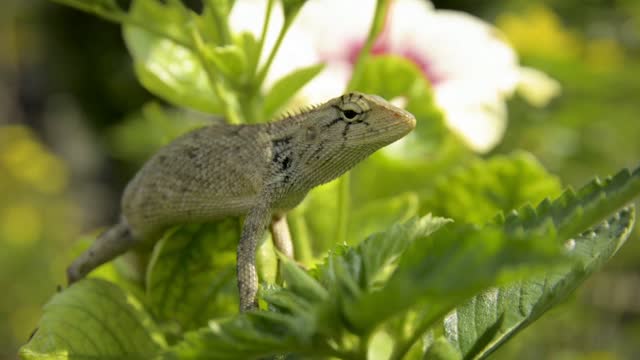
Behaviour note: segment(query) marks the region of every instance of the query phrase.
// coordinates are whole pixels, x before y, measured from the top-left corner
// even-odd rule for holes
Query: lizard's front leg
[[[256,253],[258,244],[265,231],[271,217],[271,212],[265,205],[260,205],[250,210],[245,218],[237,251],[237,273],[240,304],[240,311],[244,312],[250,310],[257,308],[258,277],[256,267]]]

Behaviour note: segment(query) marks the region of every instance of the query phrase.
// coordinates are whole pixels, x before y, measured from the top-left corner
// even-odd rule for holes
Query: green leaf
[[[281,257],[283,264],[283,278],[292,292],[298,294],[306,300],[312,303],[320,303],[326,301],[329,295],[326,289],[325,289],[310,275],[299,267],[293,262],[285,257]]]
[[[28,343],[20,349],[20,356],[24,359],[77,359],[81,358],[102,359],[124,358],[131,359],[149,359],[160,353],[165,346],[164,340],[149,315],[145,313],[141,303],[131,295],[126,293],[111,283],[97,279],[85,279],[55,295],[44,307],[44,314],[38,325],[38,329]]]
[[[143,86],[156,95],[176,105],[211,113],[222,113],[222,101],[217,97],[200,57],[192,50],[191,39],[187,30],[190,17],[186,16],[184,8],[169,4],[165,5],[158,1],[138,0],[131,5],[130,16],[154,27],[154,31],[127,24],[123,24],[123,33],[126,45],[134,60],[136,73]]]
[[[458,360],[462,359],[462,355],[445,337],[441,337],[434,341],[434,342],[427,350],[424,357],[425,360]]]
[[[224,46],[218,46],[213,48],[211,52],[211,61],[215,64],[215,68],[230,81],[237,83],[241,83],[248,68],[245,54],[239,46],[233,45],[228,45]]]
[[[564,191],[562,195],[552,202],[548,200],[542,201],[535,210],[529,206],[524,206],[518,211],[514,211],[505,217],[498,217],[497,222],[503,222],[510,231],[518,231],[522,229],[532,230],[545,225],[549,221],[553,221],[561,239],[569,239],[604,220],[610,215],[631,201],[640,194],[640,167],[631,172],[626,168],[614,176],[601,181],[598,177],[577,191],[570,188]]]
[[[370,235],[382,230],[390,228],[393,224],[403,223],[418,215],[418,208],[419,200],[417,195],[413,193],[405,193],[392,198],[374,200],[367,203],[352,210],[351,220],[347,227],[347,239],[350,244],[354,244]]]
[[[483,228],[457,223],[446,226],[427,238],[418,238],[405,252],[398,267],[380,291],[369,293],[345,305],[346,314],[356,329],[369,329],[392,316],[403,312],[420,301],[427,301],[429,305],[428,315],[423,321],[432,322],[444,311],[451,309],[464,299],[504,279],[512,279],[524,269],[560,261],[561,257],[561,247],[555,236],[553,227],[549,226],[543,231],[527,233],[507,233],[499,226],[487,226]]]
[[[228,22],[229,14],[235,1],[233,0],[204,0],[204,9],[202,19],[203,20],[202,25],[211,27],[208,32],[209,34],[213,35],[211,40],[216,44],[227,45],[230,41],[230,30]]]
[[[485,358],[504,342],[537,319],[551,307],[561,302],[591,274],[596,271],[614,255],[630,235],[635,218],[635,213],[632,206],[621,211],[608,220],[572,240],[569,255],[577,260],[574,266],[549,272],[548,274],[537,276],[503,287],[491,289],[475,297],[456,309],[446,317],[443,324],[446,336],[452,345],[460,351],[466,359]]]
[[[99,15],[106,16],[124,13],[123,12],[116,0],[51,0],[54,2],[66,5],[80,10]]]
[[[577,265],[582,258],[594,263],[602,260],[592,249],[582,252],[576,247],[579,256],[568,255],[563,245],[569,229],[589,228],[589,222],[608,215],[606,211],[619,208],[640,193],[640,169],[632,174],[627,171],[598,186],[589,185],[578,192],[582,197],[561,197],[553,203],[546,201],[536,210],[526,207],[518,213],[483,227],[454,223],[429,234],[447,221],[427,218],[398,225],[385,233],[372,236],[355,248],[340,245],[311,276],[288,260],[284,260],[284,275],[287,288],[269,287],[261,293],[271,311],[250,313],[211,323],[209,328],[190,333],[170,351],[173,356],[220,358],[254,358],[288,352],[294,354],[356,358],[365,356],[368,346],[364,343],[373,330],[393,316],[414,312],[405,327],[414,331],[410,333],[388,332],[394,345],[393,356],[398,358],[407,353],[428,328],[457,305],[484,289],[520,281],[527,276],[547,276],[571,269],[586,269]],[[477,352],[490,347],[493,337],[500,339],[499,327],[514,322],[506,316],[486,316],[482,321],[493,322],[494,326],[482,327],[482,336],[470,348]],[[432,356],[457,357],[457,352],[440,338],[441,351],[431,350]],[[555,300],[539,302],[548,308],[578,284],[566,284],[560,281],[565,290],[555,287],[555,294],[561,294]],[[600,239],[603,248],[618,249],[620,242],[609,237]],[[601,213],[593,209],[596,205],[601,209]],[[578,222],[569,224],[566,219]],[[543,268],[548,275],[541,274]]]
[[[429,214],[421,218],[415,218],[401,225],[395,225],[385,232],[373,234],[363,241],[356,247],[356,251],[361,255],[363,267],[364,288],[368,290],[377,288],[379,283],[386,281],[385,277],[391,274],[390,268],[413,242],[416,239],[428,236],[435,232],[450,221],[449,219],[434,217]]]
[[[316,326],[319,315],[320,304],[326,302],[328,294],[317,281],[308,275],[289,259],[283,258],[283,275],[291,290],[272,286],[263,289],[261,293],[273,311],[269,312],[255,311],[238,315],[231,318],[210,321],[208,327],[195,331],[186,333],[184,339],[170,350],[169,356],[179,358],[238,359],[255,359],[290,352],[301,352],[314,355],[331,354],[327,346],[320,343],[313,343],[312,337],[318,330]]]
[[[305,85],[322,71],[326,65],[323,64],[319,64],[295,70],[277,81],[267,93],[264,103],[263,119],[270,119],[289,102],[294,95]]]
[[[352,210],[351,220],[347,225],[347,244],[356,244],[370,234],[387,229],[394,224],[404,222],[418,214],[418,199],[415,193],[405,193],[392,197],[373,200],[370,199]],[[337,225],[337,219],[334,215],[337,207],[336,200],[338,188],[336,181],[316,189],[310,193],[302,204],[289,215],[293,223],[303,221],[306,228],[306,235],[295,231],[294,236],[303,236],[307,238],[309,243],[313,245],[315,254],[323,254],[335,245],[334,233],[326,229],[334,229]]]
[[[285,17],[285,21],[292,21],[292,18],[294,18],[302,7],[307,1],[308,0],[281,0],[283,9],[283,12]]]
[[[60,0],[60,2],[122,24],[125,42],[133,58],[135,70],[139,81],[147,90],[173,104],[211,113],[224,113],[222,97],[228,96],[221,87],[217,93],[219,83],[211,84],[213,74],[206,69],[216,69],[211,62],[211,56],[206,59],[199,52],[194,39],[194,33],[203,44],[227,45],[230,43],[225,13],[221,24],[209,21],[212,16],[212,8],[217,11],[220,6],[230,9],[231,3],[215,1],[216,6],[206,6],[202,17],[189,9],[180,1],[133,0],[127,12],[122,11],[114,0],[100,0],[87,3],[71,0]],[[232,73],[238,70],[236,65],[225,65],[222,69]]]
[[[461,221],[479,224],[485,223],[493,218],[500,211],[509,211],[517,208],[527,203],[535,204],[550,196],[558,196],[561,192],[561,184],[557,177],[550,175],[532,155],[524,152],[517,152],[512,154],[494,156],[487,160],[478,159],[437,177],[432,186],[421,192],[421,210],[432,212],[440,216],[445,216]]]
[[[243,314],[227,319],[211,321],[208,327],[192,332],[186,333],[183,341],[172,348],[165,357],[179,359],[236,359],[240,360],[253,359],[276,355],[300,349],[307,349],[307,353],[317,355],[327,354],[331,352],[310,345],[307,340],[299,338],[299,334],[291,330],[301,328],[295,324],[300,317],[285,314],[273,313],[255,313]]]
[[[171,349],[170,355],[180,358],[240,359],[257,358],[286,352],[319,356],[352,357],[357,342],[349,332],[350,326],[340,314],[340,300],[345,294],[342,285],[359,281],[357,275],[364,264],[364,283],[374,286],[388,269],[415,238],[427,235],[443,224],[446,220],[428,216],[421,219],[415,219],[403,225],[396,225],[387,232],[372,236],[351,251],[341,252],[340,247],[328,258],[326,264],[313,272],[318,278],[309,275],[290,260],[283,259],[283,275],[287,288],[271,286],[261,291],[262,298],[269,306],[269,312],[253,312],[236,316],[228,319],[212,321],[208,328],[187,333],[184,340]],[[366,351],[366,347],[359,347],[360,350]]]
[[[247,32],[243,32],[237,35],[236,35],[234,40],[237,45],[242,49],[246,63],[246,69],[256,69],[259,59],[259,44],[255,37],[251,33]]]
[[[399,267],[380,292],[369,294],[349,305],[351,322],[359,329],[368,329],[388,316],[396,314],[420,299],[428,299],[432,306],[431,313],[422,320],[426,323],[433,321],[444,311],[448,311],[463,299],[499,280],[505,281],[504,271],[510,268],[515,269],[524,264],[552,260],[555,251],[560,244],[601,221],[640,194],[640,168],[632,172],[624,170],[603,182],[595,180],[576,192],[569,190],[553,202],[545,200],[536,209],[526,206],[493,225],[477,228],[456,224],[448,226],[424,241],[416,241],[403,257]],[[384,308],[376,311],[376,318],[370,315],[383,302]]]
[[[147,273],[147,294],[151,309],[155,317],[165,322],[173,322],[179,326],[180,332],[197,328],[205,325],[209,319],[235,313],[237,309],[237,293],[235,271],[235,250],[239,233],[239,221],[234,217],[214,223],[183,226],[170,231],[156,244]]]
[[[191,43],[191,36],[187,31],[189,22],[197,15],[187,8],[181,1],[171,0],[167,1],[147,0],[132,0],[127,17],[122,19],[123,30],[132,27],[142,28],[158,37],[169,39],[184,46],[189,46]]]

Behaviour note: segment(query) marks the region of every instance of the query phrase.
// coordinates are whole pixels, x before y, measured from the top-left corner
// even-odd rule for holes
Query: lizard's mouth
[[[359,145],[369,144],[373,145],[384,146],[394,142],[409,134],[416,127],[416,118],[409,112],[400,108],[396,108],[390,111],[388,116],[379,119],[375,122],[363,128],[361,132],[355,133],[351,136],[352,143]]]

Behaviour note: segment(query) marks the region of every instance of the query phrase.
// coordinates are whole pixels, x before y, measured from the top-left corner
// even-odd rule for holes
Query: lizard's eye
[[[352,110],[345,110],[344,112],[343,110],[343,115],[348,119],[353,119],[359,114],[356,111]]]
[[[354,103],[350,103],[344,104],[341,108],[341,116],[344,121],[349,122],[359,122],[363,120],[367,112],[357,103],[353,102]]]

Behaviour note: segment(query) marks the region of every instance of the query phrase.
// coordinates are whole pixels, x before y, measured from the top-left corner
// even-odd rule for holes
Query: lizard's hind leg
[[[101,234],[92,244],[89,249],[80,255],[67,269],[67,278],[69,285],[83,278],[94,269],[104,263],[111,260],[124,253],[139,242],[134,238],[125,219],[123,217],[119,223],[111,227]]]
[[[272,221],[270,225],[270,230],[275,247],[282,253],[291,259],[294,259],[294,251],[290,233],[287,221],[285,214],[277,214],[272,217]]]

